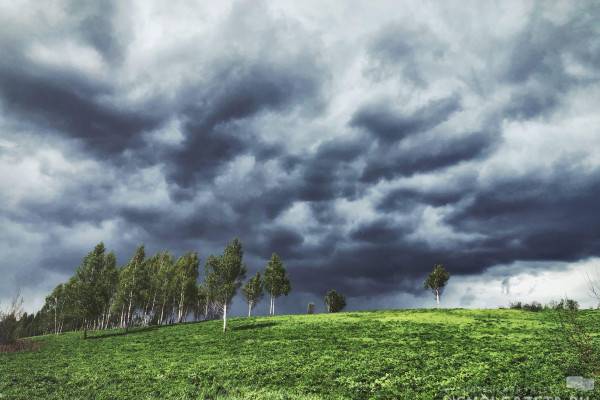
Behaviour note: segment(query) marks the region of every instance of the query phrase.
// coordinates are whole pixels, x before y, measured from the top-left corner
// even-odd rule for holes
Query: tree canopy
[[[437,263],[434,267],[431,273],[429,274],[424,282],[424,288],[432,291],[435,297],[437,305],[441,304],[440,303],[440,298],[443,291],[450,277],[450,275],[446,270],[443,265]]]

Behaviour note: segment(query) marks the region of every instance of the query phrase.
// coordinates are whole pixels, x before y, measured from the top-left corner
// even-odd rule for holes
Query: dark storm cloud
[[[89,151],[101,154],[102,156],[120,153],[130,146],[135,146],[140,134],[147,130],[156,128],[160,121],[152,114],[144,110],[126,110],[109,104],[101,98],[111,94],[112,90],[103,84],[86,81],[81,76],[71,75],[29,65],[22,66],[0,64],[0,100],[3,107],[14,116],[18,115],[25,121],[31,122],[46,132],[56,132],[80,140]]]
[[[400,140],[411,135],[429,130],[444,122],[454,113],[460,110],[461,106],[459,97],[455,95],[450,97],[432,101],[407,116],[390,109],[385,103],[370,104],[365,106],[357,111],[350,122],[354,126],[366,129],[378,139],[387,142],[392,142]]]
[[[223,64],[218,67],[221,71],[214,78],[209,88],[198,88],[201,93],[201,97],[182,100],[190,104],[185,105],[182,115],[186,121],[184,126],[185,140],[172,154],[171,177],[179,186],[189,186],[197,180],[213,179],[218,172],[219,167],[241,153],[248,153],[271,157],[276,154],[277,150],[265,144],[250,130],[245,127],[244,121],[264,112],[282,112],[306,102],[318,94],[321,79],[316,74],[315,66],[294,67],[292,66],[280,67],[264,63],[246,65],[244,60],[231,61],[227,64]]]
[[[484,155],[490,150],[497,139],[494,135],[481,133],[472,133],[459,138],[449,138],[435,135],[411,146],[398,148],[382,148],[377,151],[362,173],[361,180],[365,182],[375,182],[383,178],[390,179],[399,176],[411,175],[416,173],[430,171],[454,165],[464,161],[468,161]]]
[[[304,239],[302,235],[292,229],[285,227],[274,227],[265,230],[261,236],[258,239],[250,240],[250,249],[263,258],[268,258],[275,248],[279,255],[288,260],[297,259],[302,259],[302,254],[301,250]]]
[[[387,244],[395,242],[401,239],[403,235],[407,232],[409,227],[400,227],[394,226],[391,222],[386,219],[379,219],[381,220],[374,221],[365,225],[360,226],[351,233],[350,237],[355,240],[365,242]],[[403,233],[401,229],[405,229]]]
[[[529,119],[547,115],[558,107],[563,97],[572,87],[597,81],[598,77],[585,77],[574,75],[568,71],[569,64],[579,63],[597,71],[600,66],[598,32],[592,20],[599,11],[598,5],[592,2],[583,2],[578,5],[581,9],[565,23],[557,24],[541,16],[541,10],[531,14],[529,24],[516,35],[509,47],[510,51],[503,74],[504,81],[521,87],[512,95],[506,109],[506,114],[512,119]]]
[[[354,196],[359,189],[356,180],[357,170],[350,165],[362,153],[368,150],[369,142],[362,140],[337,140],[321,144],[313,156],[304,159],[301,167],[302,171],[302,178],[298,185],[298,197],[303,200],[312,201],[318,201],[329,200],[341,197],[350,198]]]
[[[462,199],[465,194],[460,188],[451,188],[448,190],[443,190],[431,192],[420,191],[413,189],[398,189],[391,191],[384,196],[381,201],[377,204],[378,208],[385,212],[397,210],[410,210],[416,205],[421,204],[439,207],[455,203]]]
[[[570,261],[596,255],[600,249],[600,241],[597,237],[597,233],[600,228],[600,218],[596,212],[590,212],[596,208],[597,198],[600,194],[599,175],[584,177],[566,166],[563,173],[556,176],[550,181],[534,176],[509,181],[476,193],[468,206],[457,211],[451,218],[451,223],[462,228],[480,233],[503,240],[507,246],[500,246],[497,250],[498,256],[506,259],[541,260],[557,260]]]
[[[443,263],[456,275],[477,275],[494,266],[527,260],[576,261],[600,254],[600,220],[594,211],[600,191],[597,162],[592,153],[598,141],[577,124],[566,126],[563,138],[551,132],[562,122],[595,117],[577,108],[597,100],[600,34],[595,22],[600,14],[594,3],[582,3],[562,19],[543,5],[532,8],[525,20],[496,35],[474,25],[472,33],[433,14],[415,23],[394,17],[398,12],[382,12],[385,22],[373,21],[352,32],[334,25],[317,28],[266,4],[236,3],[217,18],[200,19],[204,13],[188,4],[165,20],[151,20],[168,9],[147,12],[151,21],[142,21],[136,7],[105,1],[83,6],[80,2],[61,3],[60,18],[43,14],[49,23],[22,22],[18,13],[6,13],[0,33],[3,54],[0,65],[0,166],[8,170],[0,178],[1,252],[9,255],[10,284],[43,286],[50,273],[70,274],[94,242],[104,239],[123,263],[142,241],[152,251],[170,248],[175,254],[197,249],[203,258],[237,235],[242,239],[251,272],[264,265],[273,251],[283,256],[292,278],[294,294],[317,297],[334,287],[352,298],[373,298],[400,292],[422,294],[421,279],[434,263]],[[30,50],[40,47],[54,54],[63,42],[88,49],[79,58],[65,53],[63,63],[34,58]],[[184,30],[155,44],[153,26],[169,27],[168,21]],[[527,130],[530,119],[542,124],[543,138]],[[478,305],[472,290],[460,300],[463,305]],[[523,156],[517,149],[529,145]]]

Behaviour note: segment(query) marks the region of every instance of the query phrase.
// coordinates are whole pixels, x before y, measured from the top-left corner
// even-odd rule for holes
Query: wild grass
[[[37,351],[0,355],[0,395],[12,399],[343,399],[441,399],[445,396],[506,394],[513,396],[540,395],[568,397],[574,394],[600,398],[600,391],[582,394],[566,388],[564,376],[586,372],[576,355],[559,334],[560,327],[548,312],[533,313],[517,310],[401,310],[231,319],[231,331],[223,336],[220,321],[215,321],[133,330],[126,334],[118,330],[92,334],[93,338],[82,340],[81,334],[71,333],[34,338],[42,345]],[[581,314],[588,326],[600,326],[600,312],[588,311]],[[600,348],[597,335],[591,334],[593,345]]]

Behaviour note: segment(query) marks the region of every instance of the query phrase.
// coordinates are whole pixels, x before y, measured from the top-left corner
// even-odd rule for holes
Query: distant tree
[[[106,255],[104,262],[104,265],[101,271],[99,286],[99,293],[102,305],[102,311],[100,324],[100,328],[104,329],[107,328],[110,320],[113,304],[116,300],[116,296],[119,274],[116,264],[116,258],[115,253],[111,252]]]
[[[197,285],[196,292],[195,306],[193,307],[194,317],[196,320],[200,320],[202,318],[207,319],[208,313],[208,304],[209,306],[207,286],[203,283]]]
[[[143,283],[141,279],[142,265],[145,261],[145,248],[141,244],[136,250],[134,254],[125,267],[121,269],[119,276],[119,295],[121,306],[121,324],[127,331],[132,322],[136,307],[140,300],[140,288]]]
[[[175,296],[175,283],[176,279],[175,274],[174,261],[172,255],[167,251],[157,254],[158,271],[156,277],[157,285],[157,297],[160,308],[157,319],[157,324],[163,324],[168,317],[170,316]]]
[[[341,294],[334,290],[329,290],[326,295],[324,301],[327,308],[328,312],[333,313],[338,312],[344,309],[346,305],[346,301],[345,296]]]
[[[91,327],[97,326],[99,320],[104,306],[102,296],[102,276],[106,261],[104,243],[99,243],[83,260],[81,264],[76,271],[75,278],[77,305],[77,311],[83,319],[83,337],[87,339],[87,330]]]
[[[264,284],[260,272],[257,272],[246,284],[242,289],[243,294],[246,301],[248,305],[248,317],[250,317],[252,311],[258,302],[262,299],[264,292]]]
[[[10,306],[4,311],[0,309],[0,344],[12,344],[18,339],[20,332],[20,322],[25,315],[23,311],[23,299],[19,292],[18,292],[13,299]]]
[[[431,290],[435,296],[436,302],[439,307],[440,302],[440,298],[443,291],[450,277],[450,275],[440,263],[434,266],[433,271],[429,274],[424,283],[424,287]]]
[[[177,321],[182,322],[187,316],[189,310],[194,307],[197,297],[197,284],[199,264],[199,259],[197,253],[193,252],[190,252],[179,258],[175,265],[175,284],[177,292],[178,302],[177,306],[178,314]]]
[[[60,284],[54,288],[50,295],[47,296],[45,302],[45,311],[49,312],[53,314],[54,326],[54,333],[58,335],[59,329],[59,314],[62,318],[62,311],[64,300],[64,295],[63,284]]]
[[[206,279],[215,300],[221,307],[223,315],[223,332],[225,333],[227,329],[227,317],[228,307],[241,285],[246,273],[246,268],[243,262],[243,251],[241,242],[236,238],[226,246],[223,255],[219,256],[211,256],[207,259],[206,268]]]
[[[287,296],[291,290],[291,285],[282,261],[276,253],[273,253],[271,258],[266,267],[264,275],[264,280],[265,288],[270,297],[270,304],[269,315],[275,315],[275,299],[283,295]]]
[[[307,314],[314,314],[315,312],[315,304],[313,303],[308,303],[307,310]]]

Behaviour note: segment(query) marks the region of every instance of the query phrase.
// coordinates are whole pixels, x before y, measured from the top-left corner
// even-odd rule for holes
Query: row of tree
[[[262,274],[258,272],[244,285],[247,269],[243,261],[242,243],[235,238],[225,248],[222,254],[208,256],[203,275],[200,271],[200,261],[197,253],[189,252],[176,259],[169,251],[163,251],[147,258],[144,246],[139,246],[130,260],[119,269],[114,252],[107,252],[103,243],[98,244],[83,260],[73,276],[65,283],[59,285],[48,295],[40,312],[34,316],[36,332],[28,332],[34,334],[53,332],[57,333],[70,330],[82,330],[85,338],[88,330],[104,329],[118,327],[127,329],[135,325],[159,325],[192,320],[212,319],[223,316],[223,330],[227,330],[227,316],[232,300],[241,288],[248,306],[249,316],[266,293],[270,298],[269,315],[275,314],[275,301],[278,297],[289,294],[291,287],[283,262],[277,254],[273,254]]]
[[[91,251],[86,255],[72,277],[67,282],[60,284],[46,297],[44,307],[35,314],[24,313],[21,307],[13,307],[15,311],[1,316],[0,333],[1,342],[6,342],[10,338],[77,330],[82,330],[85,338],[89,329],[94,330],[120,327],[127,330],[132,326],[160,325],[193,320],[223,318],[223,331],[227,331],[227,318],[231,302],[240,289],[247,304],[249,316],[267,293],[269,300],[269,315],[275,314],[275,299],[290,294],[291,286],[284,264],[277,254],[273,254],[264,271],[258,272],[244,284],[247,268],[243,261],[243,249],[240,240],[234,239],[225,248],[222,254],[208,257],[202,275],[198,253],[190,252],[175,259],[169,251],[162,251],[147,258],[144,246],[139,246],[130,260],[119,269],[114,252],[108,252],[102,242]],[[436,265],[425,281],[424,286],[432,291],[438,303],[442,292],[448,281],[449,275],[442,265]],[[345,296],[331,289],[325,296],[324,301],[328,312],[338,312],[346,307]],[[314,313],[314,304],[310,303],[307,312]],[[20,304],[18,295],[13,305]]]

